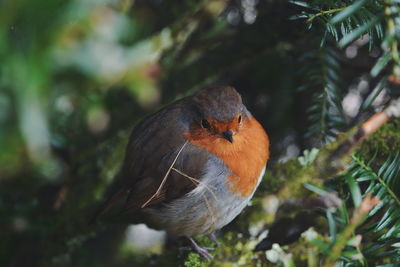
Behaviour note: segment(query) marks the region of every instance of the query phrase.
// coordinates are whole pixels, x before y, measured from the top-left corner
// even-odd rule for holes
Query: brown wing
[[[183,115],[190,111],[184,110],[181,100],[165,108],[143,120],[132,132],[127,148],[121,179],[116,182],[114,190],[109,198],[102,207],[99,212],[100,215],[117,203],[125,200],[124,212],[130,212],[145,207],[155,206],[179,198],[195,188],[198,182],[191,178],[200,179],[204,165],[207,159],[207,153],[190,144],[183,138],[182,131],[189,122],[175,120],[179,117],[191,117]]]

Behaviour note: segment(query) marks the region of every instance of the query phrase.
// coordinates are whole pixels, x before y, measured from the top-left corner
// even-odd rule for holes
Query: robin
[[[166,230],[172,236],[184,236],[189,238],[193,248],[201,255],[208,259],[212,258],[209,252],[196,244],[192,237],[203,235],[212,236],[213,232],[227,225],[244,209],[252,197],[264,174],[269,155],[269,139],[264,129],[245,107],[239,94],[234,88],[227,86],[206,88],[193,95],[174,102],[146,118],[135,127],[130,137],[122,169],[122,179],[116,182],[110,196],[100,208],[98,214],[103,214],[117,203],[123,202],[122,214],[127,216],[140,214],[146,224],[153,228]]]

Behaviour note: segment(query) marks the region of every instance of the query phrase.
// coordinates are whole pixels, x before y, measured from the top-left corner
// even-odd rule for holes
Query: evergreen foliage
[[[319,133],[328,138],[334,136],[338,129],[343,129],[343,115],[340,109],[344,93],[341,94],[340,85],[343,81],[338,72],[340,68],[340,55],[332,51],[332,41],[326,41],[334,39],[334,45],[340,48],[345,48],[357,39],[366,41],[370,51],[377,46],[381,46],[383,51],[370,70],[371,77],[384,76],[373,90],[363,98],[360,111],[364,111],[369,108],[385,85],[386,77],[380,73],[390,64],[396,76],[399,71],[399,58],[397,48],[400,39],[399,30],[399,4],[395,1],[378,1],[359,0],[355,1],[312,1],[308,2],[296,1],[289,2],[303,8],[301,12],[291,17],[291,19],[304,20],[309,30],[314,31],[320,40],[320,49],[314,48],[311,53],[318,54],[322,65],[315,64],[315,57],[308,57],[309,64],[305,61],[306,74],[309,78],[306,86],[312,86],[313,82],[319,83],[319,92],[315,93],[312,106],[309,108],[312,112],[308,118],[312,124],[309,128],[308,135],[312,136]],[[386,31],[384,25],[385,21],[387,23]],[[315,76],[315,71],[321,72]]]
[[[304,55],[302,59],[304,65],[299,74],[307,79],[299,89],[302,90],[313,90],[312,103],[308,110],[308,118],[311,124],[306,135],[307,139],[312,137],[325,142],[333,140],[339,130],[345,129],[346,124],[341,102],[343,98],[341,94],[341,86],[339,54],[333,47],[325,46],[318,49],[312,50]]]
[[[395,266],[400,263],[400,174],[399,119],[389,124],[391,131],[379,132],[364,142],[364,146],[353,155],[350,165],[338,177],[305,177],[326,147],[334,147],[342,132],[348,133],[372,114],[381,110],[393,99],[400,95],[400,0],[312,0],[308,1],[264,0],[204,0],[200,1],[116,0],[87,1],[5,0],[0,3],[0,138],[0,266],[145,266],[150,263],[161,266],[230,266],[235,264],[269,266]],[[197,255],[171,249],[150,248],[160,256],[150,256],[127,243],[125,227],[98,229],[87,225],[88,219],[119,169],[131,126],[147,114],[172,101],[213,83],[232,85],[238,89],[253,115],[264,125],[271,139],[271,161],[266,173],[280,174],[263,181],[251,207],[221,233],[222,246],[215,251],[216,259],[210,264]],[[278,208],[270,208],[285,201],[302,203],[316,196],[323,198],[330,194],[336,195],[343,202],[338,206],[318,209],[317,224],[294,243],[266,252],[252,252],[262,232],[283,214]]]
[[[316,32],[320,40],[320,47],[311,51],[324,59],[318,61],[318,57],[305,57],[305,68],[308,79],[312,82],[318,81],[314,87],[316,91],[310,110],[312,112],[308,117],[311,123],[307,135],[314,136],[318,133],[327,140],[335,136],[338,129],[343,129],[344,122],[342,118],[341,106],[343,91],[339,84],[343,81],[338,73],[340,64],[344,64],[337,52],[326,52],[332,50],[332,40],[339,49],[348,47],[357,40],[364,40],[368,45],[369,51],[381,46],[382,52],[374,64],[370,66],[369,74],[372,78],[379,77],[375,87],[363,97],[358,113],[362,113],[371,108],[373,102],[384,87],[388,88],[388,80],[399,74],[400,63],[397,50],[400,39],[399,16],[400,7],[398,1],[379,1],[358,0],[354,1],[290,1],[295,5],[300,6],[303,10],[290,19],[304,19],[310,31]],[[388,158],[382,166],[376,171],[371,167],[375,159],[366,161],[362,154],[356,153],[345,175],[337,180],[343,180],[348,185],[348,190],[338,188],[338,183],[333,187],[342,193],[341,197],[346,200],[349,195],[353,201],[344,201],[342,206],[334,211],[326,209],[326,217],[329,224],[329,240],[321,236],[311,242],[323,256],[321,260],[328,266],[333,266],[333,262],[340,263],[344,266],[380,266],[387,263],[400,264],[400,174],[400,153],[398,152]],[[357,216],[363,200],[369,196],[375,196],[380,202],[366,214],[356,220],[351,216]],[[320,194],[326,191],[310,186],[307,186]],[[396,89],[392,88],[391,94],[396,94]],[[307,82],[307,87],[314,84]]]
[[[386,263],[400,264],[400,211],[399,191],[400,175],[400,151],[395,156],[389,157],[377,171],[373,171],[364,157],[357,152],[353,157],[352,162],[345,175],[341,177],[344,188],[337,187],[338,191],[342,191],[343,203],[339,208],[326,210],[326,216],[329,226],[329,239],[319,236],[309,242],[324,256],[319,259],[329,264],[329,261],[343,264],[343,266],[379,266]],[[375,207],[361,215],[360,211],[363,200],[371,196],[376,197],[378,201]],[[327,194],[326,189],[317,188],[311,185],[306,185],[309,189],[321,195]]]

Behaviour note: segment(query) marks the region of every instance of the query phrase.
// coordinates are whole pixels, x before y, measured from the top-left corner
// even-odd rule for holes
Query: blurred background
[[[396,59],[392,49],[398,35],[397,21],[392,39],[388,39],[386,24],[394,13],[382,16],[386,7],[378,1],[318,1],[240,0],[169,0],[35,0],[2,0],[0,4],[0,266],[111,266],[124,266],[131,261],[137,264],[143,258],[143,264],[151,262],[148,252],[140,252],[143,247],[160,254],[161,246],[145,240],[163,240],[164,234],[151,231],[144,235],[144,226],[126,229],[122,226],[112,234],[103,233],[99,242],[96,229],[86,229],[90,212],[100,200],[106,188],[120,167],[129,130],[145,115],[168,103],[212,84],[225,84],[233,86],[241,93],[248,108],[269,133],[272,145],[271,162],[284,162],[301,154],[302,150],[320,146],[334,139],[338,133],[349,129],[385,106],[395,91],[387,87],[388,75],[396,75]],[[333,23],[330,19],[346,7],[359,2],[364,6]],[[359,20],[344,20],[356,13]],[[354,29],[359,30],[354,36],[348,36]]]

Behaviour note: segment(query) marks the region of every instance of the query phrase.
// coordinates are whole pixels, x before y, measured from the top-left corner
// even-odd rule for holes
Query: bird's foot
[[[211,250],[215,250],[215,248],[208,248],[199,246],[192,238],[188,238],[191,243],[191,249],[195,251],[199,254],[205,258],[209,261],[213,259],[213,256],[207,251]]]
[[[221,243],[218,241],[216,236],[215,233],[212,233],[208,235],[208,238],[218,246],[216,247],[220,247]]]

